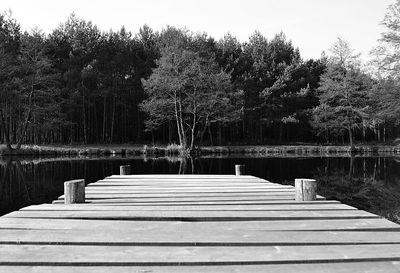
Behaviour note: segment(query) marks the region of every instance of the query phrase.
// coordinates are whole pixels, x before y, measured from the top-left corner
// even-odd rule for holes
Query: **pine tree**
[[[362,72],[358,65],[358,55],[354,55],[352,50],[347,42],[339,38],[331,49],[332,55],[328,62],[327,68],[325,72],[321,77],[320,86],[317,91],[320,103],[313,111],[313,118],[312,123],[315,129],[320,133],[327,132],[339,135],[347,131],[349,139],[351,150],[354,150],[354,130],[363,126],[364,121],[368,119],[369,97],[371,86],[370,78]]]

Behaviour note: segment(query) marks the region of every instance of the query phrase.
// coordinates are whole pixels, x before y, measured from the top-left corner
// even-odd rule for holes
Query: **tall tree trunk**
[[[116,97],[114,94],[113,98],[112,113],[111,122],[110,141],[108,142],[112,143],[113,141],[114,129],[115,119],[116,103]]]
[[[168,143],[172,143],[172,126],[171,121],[168,121]]]
[[[353,133],[351,127],[348,127],[349,140],[350,144],[350,151],[353,152],[355,150],[353,138]]]
[[[383,142],[386,143],[386,124],[384,124],[383,127]]]
[[[193,120],[191,128],[191,136],[190,151],[193,151],[194,148],[195,134],[197,122],[197,110],[196,99],[194,99],[193,102]],[[195,85],[193,92],[194,90],[194,98],[196,98],[196,94],[197,88]]]
[[[326,130],[326,143],[329,144],[329,130]]]
[[[94,122],[93,121],[94,125],[92,131],[92,138],[95,140],[93,141],[99,142],[101,140],[99,136],[99,124],[97,112],[96,102],[94,102],[93,105],[93,109],[92,113]]]
[[[18,141],[15,149],[18,150],[21,148],[22,142],[27,130],[28,125],[30,117],[32,112],[33,104],[33,100],[34,88],[35,78],[33,77],[31,82],[29,98],[28,99],[28,111],[25,118],[24,122],[21,127],[19,139]]]
[[[143,127],[141,113],[138,106],[134,107],[136,108],[136,112],[137,124],[136,129],[137,127],[137,132],[136,137],[137,141],[140,141],[142,138]]]
[[[86,115],[85,98],[84,86],[82,82],[81,86],[82,84],[82,117],[83,133],[84,143],[87,144],[87,132]]]
[[[194,110],[193,118],[193,122],[191,130],[191,137],[190,150],[191,152],[194,148],[195,135],[196,125],[197,121],[196,123],[197,116],[196,118],[196,110]]]
[[[106,122],[107,118],[106,113],[107,115],[106,110],[107,106],[106,108],[107,103],[106,105],[107,100],[106,95],[104,95],[103,100],[103,123],[102,138],[103,144],[106,140]]]
[[[381,142],[381,134],[380,125],[378,125],[377,132],[378,143],[379,142]]]
[[[124,104],[125,115],[123,116],[125,117],[124,122],[124,127],[123,142],[126,143],[127,143],[127,139],[128,123],[128,119],[129,115],[128,108],[126,104]]]
[[[192,157],[190,157],[191,165],[191,174],[195,174],[195,170],[194,161]]]
[[[183,142],[181,130],[181,126],[179,116],[178,102],[176,94],[175,95],[175,105],[174,103],[175,116],[177,127],[178,135],[179,139],[179,143],[182,147]]]
[[[11,143],[15,143],[16,141],[15,128],[15,124],[13,119],[13,115],[11,109],[11,107],[9,107],[9,123],[8,121],[9,127],[8,127],[10,139]]]
[[[243,116],[242,125],[242,132],[241,136],[242,140],[244,140],[244,136],[246,135],[245,131],[246,133],[246,126],[245,119]]]
[[[26,133],[29,121],[31,114],[31,110],[28,110],[28,112],[25,119],[23,124],[22,125],[20,134],[19,139],[15,148],[17,150],[19,150],[21,148],[22,142]]]
[[[219,144],[221,147],[222,143],[222,127],[221,122],[218,122],[218,130]]]
[[[179,167],[179,173],[177,174],[185,174],[185,172],[187,164],[187,159],[184,157],[182,158],[181,159]]]
[[[363,127],[362,132],[363,140],[365,143],[366,132],[366,128],[365,121],[363,121]]]
[[[179,109],[179,120],[181,132],[182,140],[181,145],[183,149],[186,149],[187,147],[187,142],[185,130],[184,126],[182,110],[182,98],[180,94],[179,97],[179,105],[178,103]]]
[[[208,128],[208,130],[210,141],[211,146],[214,146],[213,142],[213,138],[211,129],[211,125],[209,125]]]
[[[6,121],[4,117],[3,110],[2,112],[0,108],[0,129],[3,133],[6,144],[7,149],[10,153],[13,149],[11,145],[9,129],[6,123]]]
[[[191,129],[191,137],[190,150],[192,151],[194,148],[195,132],[195,128],[196,124],[193,124],[193,127]]]

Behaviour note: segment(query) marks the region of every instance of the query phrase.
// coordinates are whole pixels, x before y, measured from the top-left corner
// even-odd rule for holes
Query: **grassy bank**
[[[112,144],[110,145],[22,145],[20,150],[11,152],[6,149],[5,145],[0,145],[0,155],[4,156],[21,155],[35,155],[39,156],[43,155],[50,156],[79,156],[96,155],[101,156],[124,155],[178,155],[180,152],[180,146],[174,144],[162,146],[135,145],[127,144],[116,145]]]
[[[220,146],[204,147],[200,149],[203,154],[297,154],[301,155],[312,154],[319,154],[323,155],[328,154],[350,154],[351,152],[350,146],[334,146],[312,145],[281,145],[277,146]],[[400,154],[400,146],[383,146],[375,145],[371,146],[367,145],[355,146],[354,153],[363,154],[371,154],[387,153]]]
[[[0,155],[46,155],[57,156],[61,155],[76,156],[97,155],[101,156],[124,155],[178,155],[182,152],[180,146],[172,144],[163,146],[135,145],[125,144],[123,145],[39,145],[23,145],[21,149],[10,153],[5,146],[0,146]],[[315,154],[325,155],[344,154],[350,154],[350,146],[295,145],[267,146],[257,145],[259,146],[208,146],[199,148],[196,152],[197,154],[210,155],[247,154],[268,154],[272,155],[277,154],[296,154],[300,155]],[[359,154],[385,154],[389,153],[396,154],[400,154],[400,145],[394,146],[366,145],[356,146],[355,152]]]

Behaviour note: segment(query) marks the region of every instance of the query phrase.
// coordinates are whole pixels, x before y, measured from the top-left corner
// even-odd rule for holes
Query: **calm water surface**
[[[272,157],[205,157],[189,159],[173,158],[116,158],[14,158],[0,158],[0,215],[7,213],[32,204],[49,203],[63,193],[63,182],[72,179],[85,178],[90,183],[119,172],[119,166],[129,164],[133,166],[133,172],[137,174],[185,173],[206,174],[233,174],[234,164],[245,164],[247,173],[281,184],[293,184],[294,178],[313,178],[318,180],[319,184],[318,193],[330,199],[335,199],[356,207],[365,210],[381,215],[393,221],[400,222],[400,157],[381,157],[286,157],[282,158]]]

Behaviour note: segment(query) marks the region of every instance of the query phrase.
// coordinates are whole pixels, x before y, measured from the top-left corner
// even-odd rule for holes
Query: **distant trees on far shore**
[[[373,74],[366,69],[347,42],[339,38],[333,45],[329,53],[316,60],[304,60],[299,51],[282,32],[269,39],[255,31],[246,42],[240,42],[229,33],[218,41],[204,33],[193,33],[185,29],[168,27],[158,33],[145,25],[134,35],[122,27],[119,31],[102,32],[91,22],[80,19],[73,15],[50,34],[46,35],[37,30],[22,33],[19,24],[7,12],[0,15],[0,143],[6,143],[9,149],[17,148],[23,143],[178,143],[191,150],[197,145],[268,144],[307,142],[330,143],[349,143],[352,147],[356,141],[385,141],[397,138],[400,130],[400,87],[398,82],[400,69],[400,0],[389,7],[383,22],[387,29],[374,52]]]

